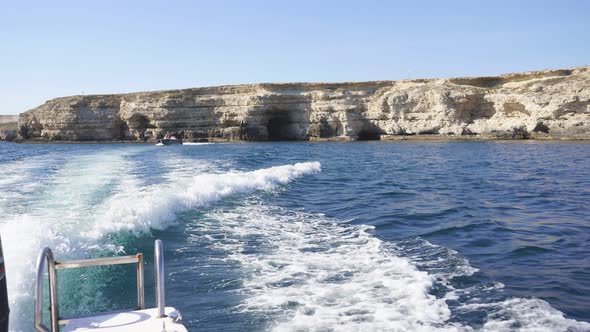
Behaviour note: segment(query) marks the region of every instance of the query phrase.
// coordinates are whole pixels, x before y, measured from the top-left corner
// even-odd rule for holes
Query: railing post
[[[34,323],[37,330],[41,332],[49,332],[49,329],[43,325],[43,281],[45,262],[47,260],[47,265],[49,277],[50,305],[51,321],[52,332],[56,332],[59,331],[59,314],[57,298],[57,278],[53,254],[50,248],[45,247],[40,253],[37,259],[37,268],[34,307]]]
[[[163,259],[164,261],[163,252],[163,246],[162,241],[158,239],[155,241],[154,254],[156,269],[156,302],[158,313],[158,317],[165,317],[165,291],[164,270]]]
[[[48,256],[48,273],[50,297],[50,305],[51,319],[52,331],[59,332],[59,307],[58,303],[57,282],[57,276],[53,254],[50,261]]]
[[[143,255],[144,254],[140,253],[136,255],[138,259],[137,266],[137,291],[138,309],[142,310],[145,309],[144,276],[144,264]]]

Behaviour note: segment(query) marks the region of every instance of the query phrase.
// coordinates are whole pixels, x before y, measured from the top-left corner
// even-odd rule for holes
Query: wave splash
[[[86,236],[96,238],[112,232],[129,231],[142,233],[147,231],[151,228],[163,229],[175,220],[176,213],[218,201],[231,195],[247,193],[259,190],[269,191],[273,189],[278,185],[283,185],[300,176],[321,171],[321,166],[319,162],[305,162],[246,172],[231,172],[220,174],[208,174],[198,175],[188,179],[182,178],[167,185],[159,185],[146,188],[135,188],[115,195],[107,202],[107,206],[99,216],[91,231],[82,233]]]

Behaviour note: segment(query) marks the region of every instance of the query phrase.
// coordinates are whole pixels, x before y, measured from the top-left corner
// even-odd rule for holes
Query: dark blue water
[[[379,330],[511,330],[584,331],[590,328],[590,262],[590,147],[587,143],[521,142],[361,142],[357,143],[273,143],[217,144],[168,147],[141,145],[28,145],[0,144],[0,227],[9,267],[16,251],[34,256],[43,243],[59,248],[56,256],[79,257],[144,251],[149,262],[154,238],[165,240],[168,304],[181,309],[189,330],[257,331],[262,330],[358,331]],[[124,270],[103,269],[81,275],[93,283],[75,284],[82,271],[63,276],[64,310],[76,314],[134,306],[134,276],[122,277]],[[30,321],[31,270],[27,264],[12,264],[14,280],[9,279],[15,314],[14,330],[26,329]],[[147,282],[150,286],[152,269],[147,266]],[[148,301],[153,295],[153,288],[148,287]],[[25,263],[32,264],[36,257],[28,257]]]

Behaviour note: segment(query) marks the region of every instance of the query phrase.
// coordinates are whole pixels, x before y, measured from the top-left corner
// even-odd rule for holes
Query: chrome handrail
[[[154,257],[156,269],[156,277],[156,301],[158,313],[158,317],[165,317],[165,292],[164,269],[163,262],[164,258],[163,253],[163,242],[159,239],[155,241],[154,248]]]
[[[145,309],[144,270],[144,263],[143,254],[139,253],[135,255],[109,257],[93,259],[65,261],[55,261],[51,248],[45,247],[38,256],[36,265],[37,269],[35,295],[34,303],[35,315],[34,320],[35,330],[42,332],[59,332],[59,325],[66,323],[73,318],[60,318],[59,314],[57,288],[57,269],[63,269],[125,264],[137,264],[137,297],[138,305],[137,309]],[[43,281],[45,265],[45,261],[47,261],[50,299],[50,314],[51,330],[43,324]],[[160,240],[156,240],[155,254],[158,266],[156,271],[162,276],[158,281],[157,290],[161,289],[163,294],[163,263],[162,244]]]
[[[50,296],[51,330],[54,331],[59,331],[58,319],[59,315],[58,311],[57,294],[57,289],[56,285],[57,283],[54,257],[50,248],[45,247],[40,253],[37,259],[37,269],[35,295],[34,305],[35,311],[34,323],[37,330],[41,332],[49,332],[50,330],[42,323],[43,319],[43,282],[45,259],[47,262]]]

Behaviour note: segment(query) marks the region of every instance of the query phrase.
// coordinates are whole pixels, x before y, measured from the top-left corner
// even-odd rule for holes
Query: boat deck
[[[166,307],[165,312],[168,317],[161,318],[157,318],[157,308],[98,315],[96,316],[72,319],[63,327],[63,332],[84,331],[95,330],[103,332],[160,332],[187,332],[187,329],[182,325],[176,322],[174,318],[179,316],[175,308],[170,307]]]

